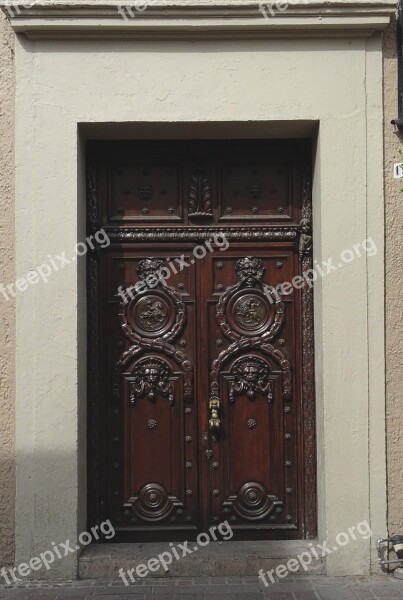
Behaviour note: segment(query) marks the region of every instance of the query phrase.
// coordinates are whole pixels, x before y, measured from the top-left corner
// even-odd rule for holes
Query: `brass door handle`
[[[220,420],[219,415],[220,401],[218,397],[211,397],[209,401],[209,409],[210,413],[209,424],[209,430],[218,430],[220,427]]]

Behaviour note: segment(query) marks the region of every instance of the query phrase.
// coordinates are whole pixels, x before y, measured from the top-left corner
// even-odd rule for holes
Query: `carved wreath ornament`
[[[181,295],[174,288],[162,283],[159,274],[166,264],[163,260],[153,257],[148,257],[139,261],[136,271],[141,281],[153,278],[156,283],[152,293],[137,290],[135,285],[130,287],[131,302],[120,302],[119,307],[119,317],[123,334],[132,342],[129,350],[125,351],[116,363],[114,369],[113,394],[117,401],[120,397],[121,376],[125,369],[132,365],[135,358],[145,352],[154,353],[153,357],[141,359],[133,365],[133,370],[128,378],[130,387],[129,395],[131,404],[135,404],[137,399],[145,397],[153,400],[159,394],[167,398],[172,406],[174,401],[171,383],[172,372],[168,362],[155,356],[162,354],[168,357],[180,367],[183,378],[183,397],[186,403],[193,400],[193,365],[186,355],[171,344],[182,333],[186,320],[186,308]]]
[[[248,256],[236,260],[235,271],[238,282],[228,287],[221,295],[216,307],[216,319],[222,335],[232,343],[213,361],[210,373],[210,396],[220,396],[220,372],[227,361],[245,351],[258,352],[265,355],[282,370],[283,399],[289,399],[292,389],[292,376],[290,363],[280,349],[276,348],[269,342],[279,334],[285,320],[285,305],[279,296],[267,285],[262,281],[265,269],[262,259],[258,257]],[[249,355],[235,361],[231,371],[233,378],[230,384],[229,400],[233,403],[236,395],[244,395],[253,400],[258,393],[265,394],[270,403],[274,397],[270,377],[271,368],[267,362],[254,355]]]

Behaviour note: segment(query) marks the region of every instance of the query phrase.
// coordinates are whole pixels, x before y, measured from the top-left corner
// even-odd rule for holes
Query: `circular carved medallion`
[[[134,315],[137,326],[146,331],[154,332],[163,328],[169,320],[169,308],[163,298],[153,295],[148,295],[140,299],[135,308]]]
[[[181,310],[177,310],[171,298],[165,293],[159,290],[155,290],[150,294],[146,293],[133,298],[122,313],[123,321],[127,318],[127,329],[131,333],[142,338],[149,338],[164,337],[167,339],[177,334],[183,326],[185,315]],[[176,328],[172,328],[176,319]]]
[[[145,521],[159,521],[164,519],[169,516],[172,512],[180,503],[175,497],[169,496],[165,488],[161,485],[157,483],[148,483],[142,487],[138,494],[138,496],[130,499],[130,503],[135,514],[141,519]]]
[[[236,339],[240,336],[254,337],[261,334],[268,332],[274,321],[278,308],[275,303],[271,304],[262,290],[249,288],[239,290],[225,301],[221,308],[218,304],[217,315],[221,328],[223,334],[231,339]]]
[[[127,287],[126,292],[131,299],[128,303],[124,301],[119,304],[119,316],[123,332],[131,340],[141,344],[144,338],[162,338],[165,342],[169,342],[177,337],[182,332],[186,319],[186,308],[181,296],[174,288],[161,283],[158,279],[158,274],[164,267],[164,261],[151,257],[140,260],[136,270],[140,282]],[[149,276],[155,277],[156,287],[152,286],[152,292],[148,293],[148,289],[140,291],[139,287],[144,286],[143,281],[147,282]]]
[[[233,509],[241,518],[248,520],[257,520],[262,519],[270,515],[278,506],[282,506],[283,502],[278,499],[275,495],[268,493],[263,485],[257,482],[248,482],[243,484],[234,498]]]
[[[236,300],[233,309],[233,318],[238,325],[243,328],[249,330],[259,329],[267,320],[267,305],[264,300],[257,295],[253,294],[248,294],[242,296]]]

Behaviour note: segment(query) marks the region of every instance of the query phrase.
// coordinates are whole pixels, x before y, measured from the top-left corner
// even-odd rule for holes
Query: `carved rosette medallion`
[[[170,368],[164,361],[154,358],[146,358],[138,361],[134,369],[130,381],[130,402],[133,406],[139,398],[147,398],[153,401],[159,395],[167,397],[171,406],[175,403],[170,378],[172,375]]]
[[[223,503],[223,507],[230,509],[243,519],[251,521],[264,519],[274,512],[276,508],[284,506],[284,503],[273,494],[269,494],[263,485],[257,482],[247,482],[241,486],[237,494],[232,495]]]
[[[236,360],[232,367],[231,372],[233,379],[230,386],[229,401],[234,402],[236,395],[245,395],[253,401],[258,393],[266,395],[269,403],[273,400],[273,393],[271,384],[269,378],[269,367],[267,363],[261,359],[253,356],[247,356]]]
[[[183,509],[184,505],[179,499],[174,496],[169,496],[166,489],[160,483],[148,483],[140,489],[137,495],[132,497],[124,504],[124,508],[130,508],[139,519],[149,522],[157,522],[165,519],[170,516],[175,509]]]

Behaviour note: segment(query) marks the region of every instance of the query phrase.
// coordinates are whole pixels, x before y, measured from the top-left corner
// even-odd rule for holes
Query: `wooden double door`
[[[316,528],[315,434],[314,413],[312,284],[299,275],[311,267],[310,146],[305,142],[235,141],[141,141],[122,143],[92,143],[87,146],[88,233],[105,229],[111,244],[94,250],[88,260],[88,422],[89,526],[109,518],[117,533],[113,541],[191,539],[211,526],[228,520],[234,532],[234,539],[276,539],[314,537]]]

